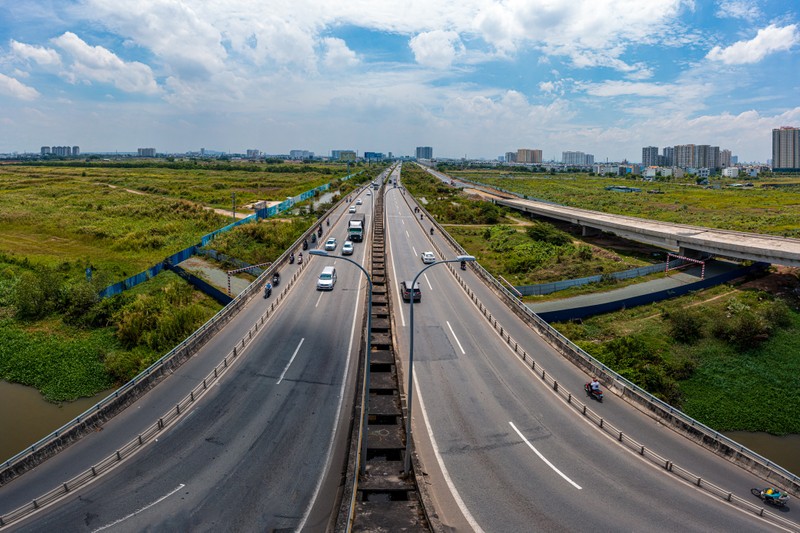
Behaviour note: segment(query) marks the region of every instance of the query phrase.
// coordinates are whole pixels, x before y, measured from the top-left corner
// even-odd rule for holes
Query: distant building
[[[156,149],[154,148],[138,148],[137,151],[137,155],[140,157],[155,157],[156,155]]]
[[[72,155],[71,147],[67,146],[51,146],[51,154],[57,156],[64,157],[68,157]]]
[[[505,155],[505,162],[509,163],[513,163],[517,162],[517,153],[515,152],[506,152]]]
[[[772,130],[772,168],[776,171],[800,171],[800,128],[787,126]]]
[[[421,146],[416,148],[416,159],[433,159],[433,154],[432,147],[428,146]]]
[[[290,150],[289,155],[290,160],[305,160],[314,158],[314,152],[306,150]]]
[[[675,165],[674,155],[675,149],[674,147],[663,147],[663,153],[662,158],[663,156],[662,166],[671,167]]]
[[[80,155],[80,150],[79,146],[73,146],[72,149],[72,156],[76,156]]]
[[[369,161],[381,161],[385,159],[385,155],[383,153],[377,152],[365,152],[364,155],[364,159],[368,160]]]
[[[542,151],[538,149],[523,149],[521,148],[517,150],[517,158],[516,162],[526,164],[542,164]]]
[[[732,155],[731,158],[731,165],[738,165],[738,156]]]
[[[654,146],[642,147],[642,165],[645,167],[657,166],[659,163],[659,151],[658,147]]]
[[[727,149],[724,149],[719,151],[719,167],[724,169],[732,166],[732,155],[731,151]]]
[[[691,144],[686,145],[678,145],[674,146],[674,165],[683,168],[692,168],[696,166],[694,158],[695,156],[695,145]]]
[[[737,178],[739,175],[739,168],[737,167],[726,167],[728,168],[723,168],[722,172],[722,176],[725,177]]]
[[[588,154],[578,151],[567,151],[562,153],[562,163],[566,166],[590,166],[594,164],[594,157],[592,154]]]
[[[258,159],[261,155],[261,154],[260,150],[254,149],[247,149],[246,152],[246,157],[249,159]]]
[[[718,146],[702,145],[696,145],[695,148],[694,163],[696,167],[707,168],[712,172],[719,168],[720,150]]]
[[[41,156],[51,155],[51,150],[50,146],[42,146],[40,152]]]

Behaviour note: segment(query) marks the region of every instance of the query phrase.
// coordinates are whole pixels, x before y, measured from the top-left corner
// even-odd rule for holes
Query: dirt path
[[[206,210],[214,211],[216,213],[228,217],[232,215],[231,210],[219,208],[215,208],[192,202]],[[125,188],[121,189],[132,194],[147,196],[156,196],[146,192]],[[237,211],[234,216],[238,219],[242,219],[251,215],[251,212],[241,212]],[[95,183],[95,185],[106,186],[113,189],[118,189],[119,187],[111,184]],[[281,203],[276,201],[266,201],[269,206]],[[249,209],[253,209],[249,207],[255,204],[248,204],[242,208]]]

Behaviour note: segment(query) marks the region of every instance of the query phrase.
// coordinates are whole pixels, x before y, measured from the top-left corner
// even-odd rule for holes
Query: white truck
[[[358,214],[351,215],[348,222],[348,240],[355,242],[362,242],[364,237],[365,229],[365,213],[356,213]]]

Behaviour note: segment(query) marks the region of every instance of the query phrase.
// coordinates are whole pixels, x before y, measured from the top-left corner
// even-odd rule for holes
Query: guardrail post
[[[159,418],[158,423],[158,429],[163,429],[164,425],[163,418]]]
[[[234,346],[233,351],[233,356],[236,357],[237,355],[237,348],[238,347]]]
[[[141,434],[139,434],[138,437],[138,441],[139,445],[143,445],[143,439]]]
[[[91,469],[92,475],[94,476],[98,475],[97,474],[95,466],[92,466]]]
[[[217,367],[214,367],[214,376],[215,378],[218,377]]]
[[[203,380],[203,386],[204,390],[207,389],[207,383],[205,377]]]
[[[117,450],[116,453],[117,460],[120,461],[122,460],[121,454],[119,450]]]
[[[732,493],[729,492],[727,497],[727,501],[730,502],[732,501]]]
[[[36,499],[35,498],[32,502],[34,509],[38,509],[39,507],[38,503]]]
[[[180,414],[180,405],[179,402],[176,406],[176,414]]]
[[[644,455],[645,447],[642,445],[640,448],[640,455]]]
[[[553,385],[553,389],[556,391],[558,391],[558,382],[554,380]]]
[[[620,430],[619,435],[619,441],[622,442],[623,440],[623,434]]]
[[[697,479],[697,486],[700,487],[702,483],[702,479],[703,478],[699,477]]]
[[[223,359],[223,364],[226,369],[228,365],[227,356]]]
[[[571,403],[571,399],[572,399],[571,393],[568,393],[568,403]]]
[[[195,400],[194,395],[194,391],[192,391],[194,390],[190,391],[190,400],[193,402]]]
[[[69,488],[67,483],[65,482],[64,481],[63,486],[65,492],[69,492]],[[0,525],[2,525],[2,521],[0,521]]]
[[[600,428],[603,428],[604,423],[604,419],[602,418],[600,418],[599,425]]]

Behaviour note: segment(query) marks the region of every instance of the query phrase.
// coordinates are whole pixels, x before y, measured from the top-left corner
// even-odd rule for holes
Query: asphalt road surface
[[[20,523],[14,531],[248,531],[291,530],[324,531],[337,510],[337,500],[346,460],[345,447],[352,407],[353,387],[362,322],[366,281],[356,268],[341,261],[304,254],[307,267],[287,297],[220,381],[161,437],[96,481]],[[199,383],[255,322],[276,296],[269,299],[256,298],[201,351],[132,406],[106,424],[102,431],[82,440],[28,474],[0,488],[0,513],[8,512],[84,470],[135,437]],[[335,263],[339,277],[333,292],[316,291],[316,278],[324,266]],[[332,217],[323,237],[336,236],[339,250],[346,234],[347,205],[340,208],[342,219]],[[362,210],[371,229],[371,202],[366,195]],[[363,262],[366,244],[356,244],[355,261]],[[285,283],[298,267],[289,264],[281,274]]]
[[[424,468],[418,479],[430,487],[443,525],[458,531],[537,531],[541,530],[650,531],[768,531],[775,527],[678,480],[616,443],[570,408],[530,371],[491,328],[445,266],[437,264],[420,277],[422,300],[413,306],[415,317],[413,435]],[[604,403],[591,406],[614,425],[669,459],[748,499],[750,488],[765,483],[649,419],[611,394]],[[419,254],[431,249],[428,223],[420,221],[397,190],[387,191],[386,214],[393,291],[400,280],[411,279],[424,267]],[[563,386],[577,394],[588,377],[567,362],[497,300],[471,271],[462,275],[506,330]],[[397,334],[407,367],[409,331],[409,305],[395,295]],[[437,234],[434,238],[446,250],[444,240]]]

